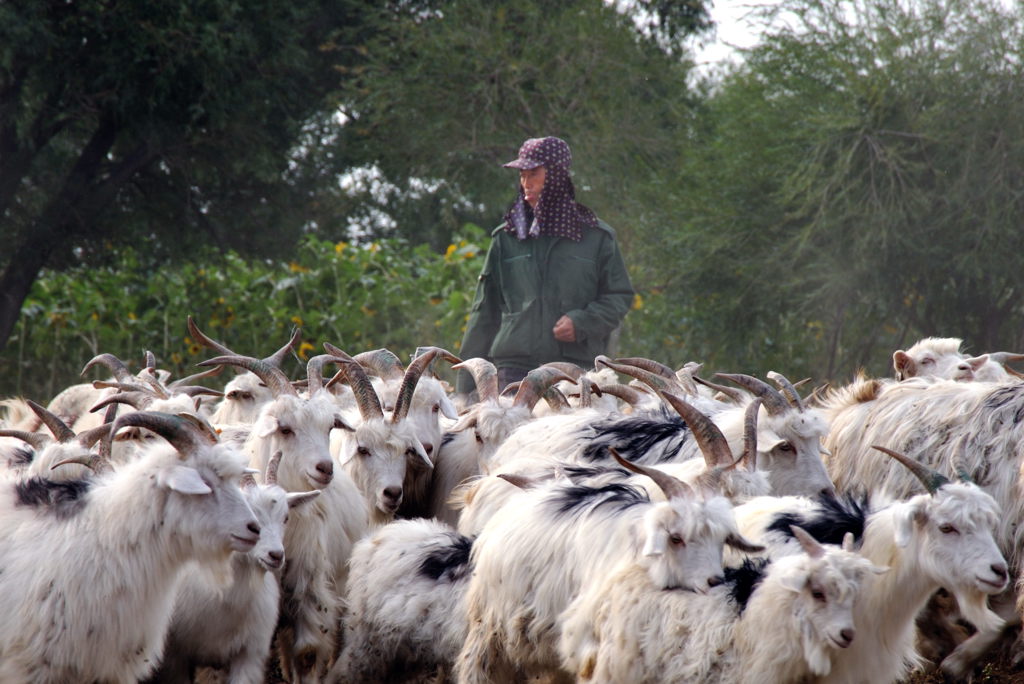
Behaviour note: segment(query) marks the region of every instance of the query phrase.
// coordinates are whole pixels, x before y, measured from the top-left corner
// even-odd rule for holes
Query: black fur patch
[[[561,487],[553,493],[547,501],[558,515],[573,514],[582,514],[587,511],[606,510],[612,512],[624,510],[637,505],[651,502],[647,493],[638,487],[619,483],[610,483],[597,488],[580,485]]]
[[[661,416],[620,418],[597,422],[590,428],[595,432],[592,439],[582,452],[583,459],[590,461],[608,461],[612,458],[607,448],[614,447],[621,457],[627,460],[647,464],[665,462],[675,457],[689,437],[690,431],[684,421],[677,415],[671,416],[664,412]]]
[[[16,448],[7,461],[8,467],[16,469],[22,467],[27,467],[33,462],[36,454],[33,448],[26,446]]]
[[[468,575],[471,569],[469,558],[474,539],[457,534],[450,534],[449,539],[451,544],[434,550],[425,557],[419,569],[419,573],[436,581],[441,580],[451,582],[457,581]]]
[[[452,432],[446,432],[442,435],[441,448],[453,441],[456,437],[458,433]]]
[[[47,509],[59,519],[67,519],[77,514],[85,505],[84,496],[92,486],[91,482],[86,480],[68,481],[54,481],[38,477],[33,477],[16,484],[15,489],[17,498],[16,505]]]
[[[739,612],[743,612],[752,593],[765,577],[768,560],[764,558],[746,558],[740,567],[726,567],[724,571],[724,582],[729,591],[729,598],[738,606]]]
[[[1013,415],[1013,420],[1014,424],[1020,423],[1024,418],[1024,402],[1021,398],[1021,393],[1024,388],[1019,382],[1014,384],[1001,387],[990,393],[982,405],[983,409],[990,411],[994,411],[1009,406],[1013,406],[1014,410]]]
[[[630,477],[633,473],[619,466],[595,465],[591,466],[569,465],[567,464],[559,466],[560,471],[569,479],[575,483],[580,484],[589,478],[601,476],[610,473],[614,473],[621,476],[623,479]]]
[[[788,537],[793,537],[790,525],[795,525],[801,527],[820,543],[840,545],[846,532],[852,532],[856,541],[860,541],[863,536],[865,522],[869,512],[867,497],[856,498],[852,496],[837,497],[827,494],[817,496],[817,509],[808,516],[787,513],[776,516],[768,527],[767,531],[777,531]]]

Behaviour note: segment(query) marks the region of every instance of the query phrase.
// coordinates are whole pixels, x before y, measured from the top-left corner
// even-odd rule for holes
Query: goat
[[[565,669],[577,674],[577,681],[616,682],[639,684],[668,681],[714,683],[798,682],[829,673],[836,650],[848,648],[855,638],[853,608],[866,575],[885,571],[852,551],[852,534],[841,548],[821,545],[800,528],[793,528],[803,552],[767,563],[747,562],[744,572],[726,572],[726,583],[705,594],[657,588],[643,568],[630,561],[580,593],[565,612],[559,649]]]
[[[514,503],[501,509],[485,526],[473,546],[471,558],[474,568],[466,593],[468,635],[456,661],[456,674],[460,682],[511,681],[520,671],[557,670],[560,662],[556,651],[560,616],[572,597],[593,578],[603,576],[623,557],[636,558],[660,588],[686,587],[702,593],[721,583],[723,543],[748,551],[760,549],[736,534],[730,503],[720,496],[709,494],[704,499],[686,484],[658,471],[618,459],[621,465],[652,478],[665,492],[667,502],[654,503],[637,487],[614,483],[602,487],[566,486],[554,480],[519,494]]]
[[[179,575],[190,563],[219,568],[232,551],[249,551],[258,541],[260,528],[238,485],[245,467],[242,455],[209,442],[185,419],[154,413],[133,413],[115,420],[113,431],[125,425],[142,425],[163,435],[175,448],[155,447],[134,461],[85,481],[56,482],[36,477],[0,488],[0,535],[5,551],[0,567],[0,609],[5,617],[0,627],[0,681],[58,683],[73,681],[135,682],[147,675],[159,661]]]
[[[914,645],[914,619],[937,588],[944,587],[956,597],[966,618],[982,632],[997,630],[1004,621],[987,607],[987,597],[1000,593],[1008,584],[1008,569],[993,534],[1001,513],[995,500],[971,482],[955,482],[897,452],[881,447],[874,447],[903,464],[928,490],[929,494],[919,494],[907,500],[869,509],[851,499],[843,501],[827,495],[816,500],[791,497],[755,499],[736,508],[737,521],[744,533],[767,544],[771,556],[792,552],[790,525],[799,525],[822,542],[834,542],[848,530],[861,538],[860,553],[874,563],[889,565],[890,572],[869,581],[855,609],[855,621],[861,638],[835,658],[828,682],[894,682],[903,678],[920,660]]]

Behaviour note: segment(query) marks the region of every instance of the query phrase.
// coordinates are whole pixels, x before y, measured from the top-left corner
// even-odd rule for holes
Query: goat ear
[[[731,534],[726,537],[725,543],[732,548],[745,553],[757,553],[765,551],[765,547],[754,543],[737,534]]]
[[[457,410],[452,401],[446,396],[442,396],[440,403],[440,412],[447,418],[454,420],[458,419],[459,415]]]
[[[289,509],[301,507],[316,499],[320,495],[321,491],[315,490],[314,491],[291,493],[287,493],[287,501]]]
[[[158,477],[158,483],[176,492],[189,495],[202,495],[211,493],[212,489],[206,484],[195,469],[185,466],[178,465],[163,471]]]
[[[788,573],[783,575],[779,578],[779,584],[785,589],[795,593],[801,592],[807,584],[807,575],[803,573],[789,574]]]
[[[424,463],[428,468],[433,469],[434,465],[419,439],[414,439],[414,447],[413,447]]]
[[[341,414],[335,414],[332,429],[340,429],[352,432],[356,430],[350,424],[345,421]]]
[[[924,509],[926,495],[919,495],[907,502],[901,504],[894,517],[895,525],[895,541],[898,547],[907,547],[914,532],[915,526],[921,524],[927,520],[927,514]]]
[[[259,438],[264,439],[275,432],[278,428],[278,423],[275,417],[268,415],[263,415],[253,427],[253,430]]]
[[[655,557],[663,555],[667,547],[668,533],[666,529],[662,526],[657,524],[648,524],[646,532],[646,540],[641,554],[646,557]]]
[[[897,350],[893,355],[893,365],[897,380],[903,380],[909,377],[916,375],[916,365],[912,357],[902,350]]]

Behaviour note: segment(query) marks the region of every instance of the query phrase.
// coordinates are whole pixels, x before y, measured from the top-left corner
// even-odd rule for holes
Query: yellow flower
[[[221,305],[225,304],[225,300],[224,297],[218,297],[217,302],[217,304]]]
[[[310,342],[303,341],[300,345],[298,352],[299,357],[303,360],[308,360],[307,352],[312,351],[316,348]]]
[[[336,253],[339,254],[343,253],[343,252],[348,245],[348,243],[344,241],[341,241],[336,244],[334,248]]]
[[[294,261],[289,263],[289,270],[292,272],[302,273],[306,273],[310,272],[310,269],[301,265]]]
[[[374,242],[370,244],[369,250],[372,254],[376,254],[380,249],[380,245],[376,242]]]
[[[296,316],[291,317],[291,321],[297,326],[301,327],[303,326],[303,322],[302,318],[296,315]]]
[[[364,315],[369,316],[375,316],[377,312],[374,310],[369,308],[365,305],[361,305],[360,309]]]
[[[458,247],[454,244],[449,244],[449,245],[446,250],[445,254],[445,258],[449,257],[454,253],[457,248]]]
[[[91,317],[92,320],[97,321],[99,320],[99,316],[97,312],[93,311],[95,312],[92,312]]]
[[[171,360],[173,364],[181,364],[184,358],[177,352],[172,352],[171,356]]]
[[[137,316],[134,312],[130,312],[127,314],[127,318],[132,321],[133,321],[137,320]]]
[[[469,251],[471,252],[466,252],[464,256],[465,259],[471,259],[475,257],[475,252]]]
[[[430,301],[430,304],[435,306],[440,304],[442,301],[442,299],[438,297],[431,297],[429,301]]]
[[[644,301],[642,297],[639,293],[635,293],[634,300],[632,306],[632,310],[638,310],[642,309],[644,305]]]

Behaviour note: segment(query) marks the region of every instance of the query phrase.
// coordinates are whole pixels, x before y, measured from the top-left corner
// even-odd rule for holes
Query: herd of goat
[[[592,370],[554,362],[532,370],[523,381],[500,391],[494,366],[482,358],[461,359],[438,347],[421,348],[408,365],[386,349],[349,354],[331,345],[307,362],[306,377],[296,381],[284,371],[299,334],[269,357],[243,356],[207,336],[189,319],[189,335],[212,351],[196,375],[173,380],[148,352],[138,373],[111,354],[99,354],[84,367],[109,370],[108,379],[71,386],[48,401],[7,398],[0,433],[0,682],[191,682],[199,669],[217,668],[229,682],[262,682],[276,667],[289,682],[678,682],[897,682],[931,663],[953,680],[967,680],[997,643],[1016,655],[1024,584],[1018,584],[1024,549],[1024,385],[1005,352],[967,358],[957,338],[928,338],[893,355],[895,378],[864,378],[805,396],[782,374],[701,376],[696,362],[675,370],[650,359],[597,357]],[[435,368],[442,363],[476,380],[475,397],[454,396]],[[236,375],[218,391],[206,386],[227,367]]]

